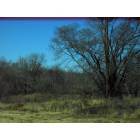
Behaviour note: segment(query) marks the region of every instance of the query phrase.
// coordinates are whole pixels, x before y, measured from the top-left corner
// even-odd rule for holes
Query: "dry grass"
[[[0,122],[140,122],[140,98],[133,98],[127,97],[122,100],[118,99],[86,99],[84,100],[79,98],[75,99],[68,97],[55,99],[51,99],[51,98],[46,101],[42,102],[37,102],[36,98],[39,96],[34,94],[32,98],[31,94],[28,100],[26,95],[26,97],[22,97],[29,101],[27,102],[7,103],[0,103]]]

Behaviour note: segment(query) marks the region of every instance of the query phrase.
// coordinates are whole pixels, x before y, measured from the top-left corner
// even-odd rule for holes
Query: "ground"
[[[58,99],[51,99],[47,101],[42,102],[38,102],[34,101],[35,102],[17,103],[0,103],[0,122],[19,122],[23,123],[27,122],[54,123],[63,123],[61,122],[70,123],[91,123],[98,122],[98,123],[102,122],[106,123],[107,122],[140,122],[140,98],[132,98],[128,97],[122,100],[118,99],[88,99],[82,100],[84,99],[72,99],[68,98]]]

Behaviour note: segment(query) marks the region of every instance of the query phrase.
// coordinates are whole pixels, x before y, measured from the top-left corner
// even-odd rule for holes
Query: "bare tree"
[[[129,63],[135,55],[136,56],[140,51],[140,45],[139,47],[140,39],[140,24],[139,20],[133,19],[121,19],[113,18],[115,19],[107,18],[99,18],[88,21],[87,25],[83,27],[76,25],[69,25],[63,26],[57,29],[56,35],[52,41],[52,46],[58,56],[63,56],[62,54],[71,58],[75,61],[82,70],[90,75],[98,88],[106,97],[121,96],[122,94],[121,90],[122,86],[125,81],[126,77],[126,71]]]
[[[39,82],[41,74],[42,74],[43,70],[43,64],[45,60],[44,55],[36,54],[33,54],[29,55],[30,56],[20,58],[18,62],[17,61],[17,66],[21,73],[20,74],[21,77],[20,80],[23,86],[23,88],[25,91],[26,92],[30,92],[28,91],[33,92],[35,90],[36,86],[37,83]]]
[[[125,85],[129,95],[137,97],[139,95],[140,87],[140,55],[137,55],[139,56],[133,58],[131,62],[129,64],[127,72],[127,78],[126,83]]]

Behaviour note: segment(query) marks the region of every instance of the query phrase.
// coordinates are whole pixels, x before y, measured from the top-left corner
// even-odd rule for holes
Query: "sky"
[[[7,61],[8,60],[15,62],[20,56],[23,57],[27,56],[34,53],[43,54],[44,54],[46,58],[46,62],[48,66],[52,66],[56,64],[56,62],[54,58],[54,54],[52,50],[50,49],[49,45],[51,41],[52,38],[54,37],[56,28],[61,26],[74,23],[82,24],[86,21],[83,19],[24,19],[20,18],[22,19],[0,19],[0,57],[4,57]]]

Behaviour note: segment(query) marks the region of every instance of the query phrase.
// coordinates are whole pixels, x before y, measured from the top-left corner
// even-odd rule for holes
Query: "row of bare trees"
[[[41,94],[52,94],[52,96],[78,93],[79,88],[82,83],[81,77],[82,79],[81,74],[69,71],[70,72],[67,72],[63,70],[58,67],[53,67],[48,69],[45,65],[44,61],[45,59],[43,55],[37,54],[31,54],[30,56],[24,57],[18,59],[17,62],[10,62],[3,59],[0,60],[0,99],[4,99],[8,97],[13,95],[26,94],[38,93]]]
[[[52,69],[47,69],[42,63],[42,56],[38,55],[31,55],[29,56],[24,58],[20,58],[16,63],[9,62],[5,60],[0,60],[0,99],[3,99],[13,95],[36,93],[43,94],[48,94],[55,97],[56,95],[59,96],[68,95],[77,97],[78,96],[89,97],[93,96],[94,97],[104,96],[104,95],[96,85],[92,78],[88,75],[89,73],[82,72],[78,72],[66,71],[62,70],[58,67],[50,68]],[[129,63],[124,80],[125,82],[121,85],[120,89],[119,89],[122,94],[123,91],[123,95],[126,95],[139,96],[140,90],[140,59],[140,55],[136,57]],[[94,75],[95,77],[98,75]]]

